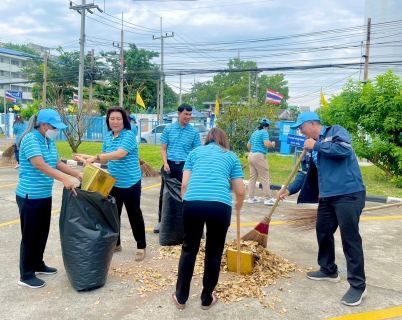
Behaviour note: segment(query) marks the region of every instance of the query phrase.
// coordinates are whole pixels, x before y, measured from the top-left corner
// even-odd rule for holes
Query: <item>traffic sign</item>
[[[289,134],[287,138],[287,144],[289,144],[296,147],[302,147],[304,146],[305,138],[304,136],[295,135]]]
[[[7,92],[12,95],[12,96],[18,100],[22,100],[23,98],[23,92],[21,91],[9,90],[5,91]]]

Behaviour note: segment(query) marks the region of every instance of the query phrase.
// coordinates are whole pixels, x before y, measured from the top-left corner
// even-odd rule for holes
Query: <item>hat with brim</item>
[[[270,120],[266,118],[264,118],[260,121],[260,125],[265,125],[266,124],[270,125]]]
[[[68,127],[61,121],[61,117],[60,116],[55,110],[49,109],[43,109],[45,110],[40,110],[37,115],[37,119],[39,122],[49,124],[58,129],[64,129]]]
[[[136,120],[136,116],[134,115],[130,115],[130,119],[134,120],[135,122]]]
[[[321,121],[319,117],[315,112],[310,111],[306,111],[302,113],[301,113],[298,118],[295,124],[291,125],[290,128],[293,129],[297,129],[304,123],[310,121]]]

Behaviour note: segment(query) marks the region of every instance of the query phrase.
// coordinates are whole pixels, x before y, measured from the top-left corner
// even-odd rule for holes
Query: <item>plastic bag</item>
[[[68,277],[73,287],[78,291],[88,291],[104,286],[118,237],[119,229],[119,219],[117,207],[113,197],[104,198],[100,193],[86,191],[76,188],[77,196],[70,190],[64,188],[63,193],[61,210],[59,224],[62,253],[65,268]]]
[[[161,246],[168,246],[182,244],[184,232],[183,228],[182,213],[181,183],[175,178],[171,178],[169,173],[163,171],[164,187],[163,192],[162,209],[161,222],[159,234],[159,242]]]

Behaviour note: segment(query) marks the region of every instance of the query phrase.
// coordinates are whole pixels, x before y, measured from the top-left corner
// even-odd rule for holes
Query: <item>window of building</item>
[[[26,87],[25,86],[21,87],[22,91],[25,92],[31,92],[31,88],[30,87]]]
[[[12,58],[11,63],[13,65],[19,66],[19,64],[20,64],[18,60],[13,60]]]
[[[0,89],[4,89],[4,85],[2,84],[0,84]]]
[[[0,71],[0,76],[4,76],[4,71]]]
[[[19,78],[20,76],[21,75],[17,72],[11,72],[11,77],[14,78]]]
[[[0,59],[0,63],[1,63],[5,62],[3,60],[5,59],[1,58]]]
[[[19,86],[11,85],[11,90],[19,91]]]

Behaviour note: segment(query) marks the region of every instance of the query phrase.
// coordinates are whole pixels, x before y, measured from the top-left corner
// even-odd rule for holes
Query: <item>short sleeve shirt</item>
[[[256,130],[251,136],[249,141],[251,145],[251,152],[254,153],[260,153],[267,154],[268,150],[268,148],[264,146],[264,141],[269,141],[269,135],[267,131],[267,130],[262,129],[260,130]]]
[[[108,160],[108,171],[113,177],[117,179],[115,186],[121,188],[129,188],[138,182],[142,177],[139,163],[137,142],[133,132],[130,130],[123,129],[115,139],[113,136],[113,131],[110,131],[106,136],[102,148],[102,152],[107,153],[114,152],[121,148],[129,153],[124,158],[116,160]]]
[[[207,144],[209,145],[199,147],[190,152],[183,169],[191,171],[191,175],[186,192],[183,199],[186,201],[214,201],[224,203],[232,207],[232,197],[230,191],[230,180],[244,177],[241,165],[239,159],[233,152],[224,149],[214,143]]]
[[[135,136],[139,135],[138,134],[138,130],[136,125],[132,123],[130,123],[131,129]]]
[[[178,121],[166,127],[163,132],[160,139],[161,143],[167,145],[167,159],[171,161],[185,161],[190,152],[197,147],[201,145],[201,141],[198,129],[195,126],[188,124],[183,128],[180,126]]]
[[[17,144],[20,138],[25,131],[27,127],[27,122],[23,122],[25,123],[19,123],[14,125],[13,132],[16,136],[15,143]]]
[[[20,160],[19,177],[19,181],[15,193],[22,198],[37,199],[47,198],[52,196],[52,189],[55,180],[34,167],[30,160],[32,158],[38,156],[43,157],[44,162],[49,165],[55,170],[59,156],[59,155],[53,140],[49,139],[46,139],[35,129],[24,136],[21,142],[19,153]]]

